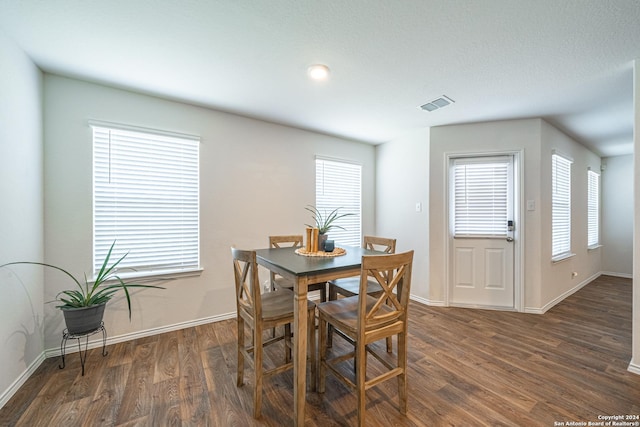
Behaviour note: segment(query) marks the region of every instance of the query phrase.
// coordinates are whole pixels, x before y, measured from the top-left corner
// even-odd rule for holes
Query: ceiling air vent
[[[455,102],[450,98],[443,94],[442,96],[427,103],[420,106],[419,108],[426,111],[430,112],[446,106],[450,104]]]

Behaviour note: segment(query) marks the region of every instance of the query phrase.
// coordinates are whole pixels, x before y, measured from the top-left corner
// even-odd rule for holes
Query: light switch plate
[[[527,200],[527,211],[535,211],[535,201],[533,200]]]

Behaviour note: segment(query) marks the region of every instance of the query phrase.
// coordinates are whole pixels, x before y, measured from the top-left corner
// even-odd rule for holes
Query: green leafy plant
[[[336,208],[328,214],[324,210],[324,213],[319,211],[315,206],[309,205],[304,208],[312,213],[315,225],[318,229],[320,234],[324,234],[334,228],[339,228],[344,230],[344,227],[334,224],[334,222],[341,218],[348,216],[353,215],[353,213],[349,213],[339,214],[338,212],[340,208]],[[304,224],[310,227],[314,227],[308,224]]]
[[[23,261],[11,262],[6,264],[0,265],[0,268],[11,265],[24,264],[39,265],[52,268],[62,272],[72,279],[79,289],[64,290],[57,294],[56,300],[62,304],[55,306],[63,310],[75,308],[89,307],[102,304],[108,302],[118,291],[123,291],[126,297],[129,314],[129,319],[131,319],[131,298],[129,288],[147,288],[166,289],[160,286],[125,282],[118,274],[117,267],[129,253],[127,253],[110,265],[109,264],[112,252],[116,242],[114,241],[109,250],[94,281],[90,283],[85,274],[83,283],[66,270],[60,267],[46,263]]]

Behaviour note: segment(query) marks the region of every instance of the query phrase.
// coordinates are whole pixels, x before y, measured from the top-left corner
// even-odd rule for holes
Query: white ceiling
[[[633,60],[640,57],[640,0],[170,0],[0,0],[0,30],[15,41],[43,71],[69,76],[375,144],[389,141],[413,129],[448,124],[541,116],[602,156],[632,153],[633,117]],[[319,83],[308,80],[304,71],[313,63],[326,63],[332,70],[330,81]],[[444,94],[456,103],[428,114],[416,107]]]

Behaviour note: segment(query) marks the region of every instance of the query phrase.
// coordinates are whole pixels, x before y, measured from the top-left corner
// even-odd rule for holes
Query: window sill
[[[574,253],[565,253],[552,258],[551,261],[553,264],[558,263],[569,259],[576,256],[576,254]]]
[[[123,280],[143,284],[151,283],[160,281],[164,281],[199,276],[203,270],[202,268],[194,268],[192,269],[181,269],[161,271],[156,272],[150,271],[139,272],[135,271],[131,272],[124,272],[117,275]],[[110,280],[106,283],[114,283],[118,280]]]
[[[601,244],[597,244],[597,245],[588,246],[587,250],[590,251],[592,251],[600,248],[603,247]]]

